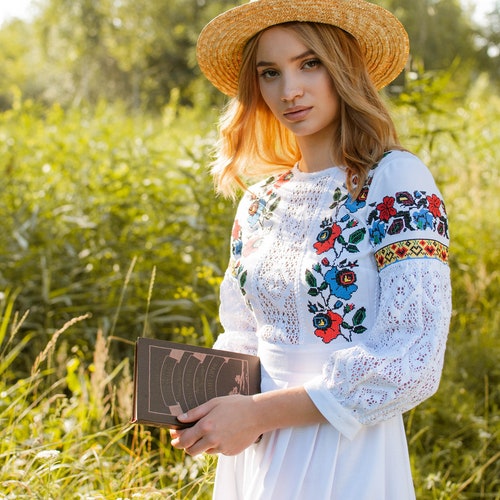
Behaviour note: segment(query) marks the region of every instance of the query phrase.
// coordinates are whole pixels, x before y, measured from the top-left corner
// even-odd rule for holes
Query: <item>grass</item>
[[[86,320],[84,316],[70,321],[54,334],[44,350],[35,358],[30,376],[14,380],[10,376],[2,382],[0,409],[0,498],[33,499],[63,499],[67,498],[96,499],[143,498],[199,499],[208,498],[213,470],[210,457],[190,458],[170,446],[167,431],[163,429],[151,429],[130,424],[132,387],[129,360],[124,359],[108,373],[109,343],[98,331],[92,365],[85,366],[67,352],[64,345],[57,350],[57,343],[62,340],[66,331],[80,321]],[[12,330],[2,352],[2,361],[6,360],[5,352],[23,352],[18,349],[10,350],[15,330],[21,327],[13,317]],[[12,298],[4,301],[3,316],[4,323],[12,309]]]
[[[130,425],[133,339],[141,334],[210,345],[218,330],[216,291],[222,274],[233,207],[213,197],[205,166],[212,138],[204,122],[194,118],[195,111],[167,110],[162,122],[127,117],[118,109],[99,108],[92,113],[83,110],[39,109],[31,102],[0,116],[0,169],[4,174],[0,212],[5,225],[0,248],[0,459],[0,499],[156,499],[209,499],[215,464],[213,457],[192,458],[171,447],[166,430]],[[418,500],[500,499],[500,341],[499,200],[498,194],[500,155],[496,128],[500,120],[500,100],[482,79],[460,100],[439,92],[439,81],[429,79],[430,93],[411,90],[393,108],[404,142],[428,163],[445,197],[450,218],[453,314],[442,382],[436,395],[404,416]]]

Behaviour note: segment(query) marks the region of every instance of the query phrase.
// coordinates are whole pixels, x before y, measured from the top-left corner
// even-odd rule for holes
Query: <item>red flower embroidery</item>
[[[392,217],[398,213],[394,207],[395,198],[387,196],[383,198],[383,202],[377,205],[377,209],[379,212],[379,216],[380,220],[387,222]]]
[[[429,204],[429,210],[434,217],[440,217],[441,215],[441,209],[440,211],[441,202],[440,198],[434,194],[431,196],[427,196],[427,200]]]
[[[232,238],[234,239],[238,239],[240,235],[241,229],[241,227],[238,220],[235,220],[232,230]]]
[[[317,328],[315,331],[315,335],[323,340],[324,343],[329,343],[336,338],[341,334],[340,327],[344,319],[339,315],[331,311],[327,311],[326,314],[321,313],[317,315],[314,319],[314,323]]]
[[[319,234],[317,238],[317,242],[313,245],[318,255],[323,253],[333,248],[336,240],[342,231],[339,225],[335,223],[331,227],[327,227],[322,230]]]

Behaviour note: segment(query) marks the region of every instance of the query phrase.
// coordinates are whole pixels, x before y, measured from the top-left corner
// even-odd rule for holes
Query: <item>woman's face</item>
[[[331,144],[333,135],[338,125],[339,109],[339,96],[326,69],[313,51],[308,49],[292,30],[277,26],[265,31],[261,36],[257,49],[256,66],[262,98],[276,118],[286,127],[296,135],[299,143],[311,139],[328,141],[324,144]]]

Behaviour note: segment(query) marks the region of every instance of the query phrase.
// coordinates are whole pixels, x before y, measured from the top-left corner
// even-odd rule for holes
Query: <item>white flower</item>
[[[55,450],[45,450],[38,452],[35,457],[35,459],[43,460],[47,461],[51,460],[55,460],[59,455],[61,451]]]

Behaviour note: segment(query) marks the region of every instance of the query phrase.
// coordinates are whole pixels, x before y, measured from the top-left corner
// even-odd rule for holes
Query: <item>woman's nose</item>
[[[297,98],[302,97],[304,94],[303,88],[295,81],[291,83],[284,85],[281,100],[283,102],[291,102]]]

